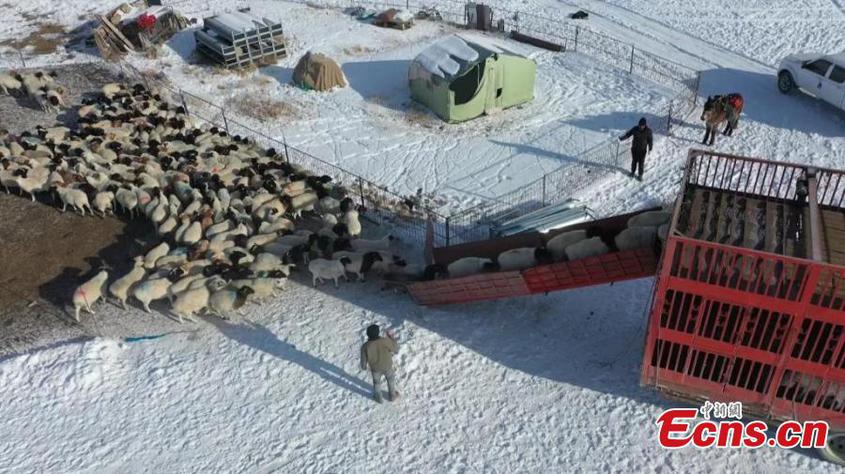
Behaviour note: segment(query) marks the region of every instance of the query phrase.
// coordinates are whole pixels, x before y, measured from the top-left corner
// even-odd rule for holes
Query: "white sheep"
[[[252,288],[254,292],[253,297],[257,300],[268,298],[274,295],[277,289],[282,288],[287,280],[286,278],[266,277],[257,277],[257,278],[234,280],[231,283],[231,287],[239,289],[243,287],[248,287]]]
[[[318,202],[318,197],[316,193],[309,191],[304,193],[290,198],[290,205],[294,218],[299,218],[304,211],[313,211],[315,206]]]
[[[70,205],[84,216],[86,207],[93,215],[86,193],[78,189],[65,187],[58,187],[56,191],[63,204],[61,212],[65,212],[68,205]]]
[[[171,308],[172,312],[178,316],[180,324],[185,318],[195,322],[194,314],[200,312],[205,309],[208,305],[211,292],[207,286],[203,285],[196,288],[190,288],[176,295]]]
[[[454,278],[467,276],[477,274],[481,272],[498,271],[498,264],[491,259],[487,258],[473,257],[466,257],[457,260],[451,263],[447,266],[447,270],[450,277]]]
[[[644,226],[647,227],[656,227],[668,222],[671,218],[671,214],[670,212],[659,210],[661,211],[650,211],[635,215],[628,219],[627,226],[632,227]]]
[[[151,269],[155,268],[157,260],[162,257],[168,254],[170,247],[167,242],[161,242],[160,244],[152,248],[144,257],[144,268]]]
[[[268,244],[276,240],[279,236],[275,233],[261,233],[248,237],[246,248],[253,248],[253,246],[260,246]]]
[[[262,221],[258,229],[258,233],[262,234],[279,232],[285,230],[293,230],[295,226],[293,222],[288,219],[280,217],[273,221]]]
[[[246,304],[247,298],[255,292],[250,286],[243,286],[237,289],[230,289],[226,288],[213,292],[209,299],[208,309],[215,314],[226,319],[228,313],[235,311],[241,314],[239,310]]]
[[[398,240],[397,238],[392,235],[387,235],[379,239],[354,239],[350,241],[351,247],[356,251],[386,251],[390,249],[391,243]]]
[[[192,274],[194,275],[189,274],[172,283],[167,290],[167,294],[166,295],[171,303],[171,305],[176,295],[187,290],[190,287],[197,287],[206,285],[207,278],[202,275],[202,273]]]
[[[509,271],[522,270],[536,266],[536,265],[552,263],[553,259],[552,255],[545,247],[526,247],[507,250],[498,255],[497,260],[501,271]]]
[[[89,314],[95,314],[91,307],[99,300],[102,295],[105,284],[108,278],[108,274],[106,270],[102,270],[92,278],[81,285],[74,291],[72,300],[74,307],[76,321],[80,322],[80,312],[83,307]]]
[[[295,264],[284,264],[281,258],[271,253],[263,252],[255,256],[253,261],[250,263],[249,270],[256,274],[259,272],[267,272],[279,270],[289,276],[291,268],[295,268]]]
[[[229,220],[225,220],[215,224],[213,224],[207,228],[205,234],[206,238],[211,238],[218,234],[231,230],[232,226],[232,222]],[[258,232],[263,232],[260,228]]]
[[[344,258],[348,258],[350,262],[344,265],[345,271],[355,274],[358,281],[365,281],[365,274],[371,270],[376,262],[382,262],[382,254],[376,251],[362,252],[338,251],[333,254],[332,258],[336,260]]]
[[[566,247],[565,252],[568,260],[576,260],[608,253],[609,249],[605,243],[598,237],[593,237],[570,245]]]
[[[115,194],[115,199],[120,206],[127,212],[134,217],[134,211],[138,205],[138,198],[137,194],[133,191],[125,188],[120,188]]]
[[[180,266],[187,261],[188,256],[184,254],[178,254],[172,255],[168,254],[159,258],[155,261],[155,268],[159,270],[166,269],[172,269]]]
[[[171,281],[163,277],[158,277],[145,280],[139,283],[131,290],[133,297],[142,303],[144,309],[147,313],[151,312],[149,305],[152,302],[164,298],[168,295],[168,290],[171,285]]]
[[[174,231],[178,223],[174,216],[171,216],[166,219],[158,226],[157,231],[158,235],[161,236],[166,235]]]
[[[187,244],[193,244],[199,241],[202,237],[202,231],[201,222],[197,221],[192,221],[184,231],[181,236],[177,237],[178,241]]]
[[[621,231],[614,239],[616,245],[619,250],[629,250],[646,247],[652,247],[655,241],[657,232],[655,227],[635,226]]]
[[[548,240],[546,247],[552,254],[555,261],[563,260],[566,256],[565,248],[568,246],[586,239],[587,235],[586,230],[574,230],[576,231],[563,232]]]
[[[330,260],[319,258],[311,260],[308,265],[308,269],[312,276],[312,283],[315,287],[318,282],[323,283],[326,279],[330,279],[334,280],[335,287],[338,288],[338,280],[341,276],[347,281],[345,266],[351,263],[350,257],[343,257],[338,260]]]
[[[94,200],[93,205],[94,210],[99,211],[102,215],[102,217],[105,217],[107,211],[111,212],[112,208],[112,204],[114,199],[114,193],[107,191],[96,193]]]
[[[355,209],[350,209],[341,217],[341,222],[347,226],[347,229],[350,236],[355,237],[361,235],[362,227],[359,220],[359,214]]]
[[[11,91],[20,91],[23,86],[21,82],[11,75],[7,73],[0,73],[0,90],[4,94],[11,95]]]
[[[102,93],[106,98],[110,100],[114,98],[114,96],[121,92],[126,90],[126,88],[123,84],[119,83],[110,83],[102,86]]]
[[[140,256],[135,257],[135,266],[128,273],[111,284],[108,288],[110,294],[120,302],[123,309],[126,309],[126,300],[133,285],[134,285],[143,279],[146,274],[146,271],[144,267],[144,257]]]

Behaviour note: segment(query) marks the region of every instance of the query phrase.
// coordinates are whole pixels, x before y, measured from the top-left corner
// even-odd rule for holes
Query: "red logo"
[[[657,419],[658,431],[658,441],[661,446],[668,449],[677,449],[693,446],[699,448],[758,448],[764,446],[787,448],[824,448],[829,428],[826,421],[806,421],[802,423],[795,421],[786,421],[778,426],[773,437],[768,436],[769,427],[765,422],[756,420],[747,422],[739,421],[742,417],[741,402],[734,402],[730,404],[706,402],[702,409],[688,408],[675,408],[664,411]],[[717,418],[736,418],[736,420],[710,420],[711,410]],[[696,420],[700,412],[703,416],[700,420]]]

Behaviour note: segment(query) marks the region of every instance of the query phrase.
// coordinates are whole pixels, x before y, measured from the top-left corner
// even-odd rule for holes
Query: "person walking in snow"
[[[397,353],[399,347],[391,330],[386,333],[387,337],[380,337],[380,329],[378,325],[372,324],[367,328],[366,332],[368,339],[361,347],[361,360],[360,364],[361,370],[370,370],[372,376],[374,389],[374,397],[377,402],[382,403],[382,395],[380,389],[382,376],[387,380],[389,401],[395,401],[400,396],[395,387],[395,373],[393,367],[393,355]]]
[[[620,142],[633,137],[631,149],[632,158],[630,175],[634,177],[636,172],[637,179],[641,181],[644,170],[644,163],[647,153],[651,151],[653,147],[653,134],[651,129],[647,126],[647,122],[645,118],[641,118],[637,126],[634,127],[625,134],[619,137]]]

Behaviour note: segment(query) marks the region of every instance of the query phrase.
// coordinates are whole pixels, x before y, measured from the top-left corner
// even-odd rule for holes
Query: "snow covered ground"
[[[184,472],[203,471],[286,472],[740,472],[837,471],[812,453],[774,449],[663,451],[655,443],[654,419],[663,408],[676,405],[637,385],[651,279],[548,295],[431,310],[415,306],[406,296],[380,291],[377,283],[314,290],[296,283],[270,305],[253,308],[244,322],[228,323],[208,319],[179,333],[131,343],[108,337],[50,347],[0,360],[0,472]],[[297,51],[312,48],[327,52],[343,63],[352,87],[323,99],[261,78],[287,83],[294,58],[245,78],[207,74],[187,63],[187,42],[177,38],[160,61],[177,84],[221,101],[245,91],[278,94],[302,112],[282,127],[292,143],[404,191],[423,187],[459,197],[473,193],[487,197],[529,181],[592,141],[624,128],[645,106],[666,97],[659,88],[578,56],[536,52],[541,74],[538,83],[550,96],[525,108],[446,130],[405,121],[403,88],[377,99],[385,84],[403,84],[400,64],[449,29],[425,22],[405,34],[363,27],[337,13],[281,3],[255,2],[255,8],[284,8]],[[677,0],[573,2],[596,13],[589,25],[704,72],[701,94],[738,91],[746,97],[745,115],[734,138],[719,137],[716,150],[841,168],[845,163],[845,121],[842,114],[808,97],[779,95],[771,67],[782,52],[845,49],[835,23],[839,2],[717,2],[694,6]],[[659,137],[642,183],[615,174],[583,191],[580,196],[602,212],[624,211],[674,197],[687,149],[702,139],[703,129],[695,118],[668,137]],[[402,349],[398,364],[401,402],[379,406],[368,399],[366,375],[355,368],[362,330],[373,321],[399,329]],[[3,16],[46,13],[73,28],[76,1],[0,4]],[[568,13],[575,7],[546,0],[496,2],[511,8]],[[134,316],[105,306],[85,325]],[[377,64],[381,81],[367,82],[362,70]],[[0,41],[29,27],[5,24]],[[716,41],[708,31],[729,31],[730,41]]]
[[[403,194],[414,193],[418,188],[435,193],[448,200],[450,209],[460,209],[518,188],[567,163],[572,157],[630,126],[646,111],[663,111],[674,92],[640,78],[621,74],[611,67],[577,54],[560,55],[512,42],[508,46],[536,60],[538,67],[535,100],[505,112],[460,124],[446,124],[411,101],[408,88],[408,65],[413,58],[436,40],[459,30],[443,24],[422,21],[408,31],[376,28],[335,10],[322,10],[300,4],[264,0],[249,3],[255,14],[281,20],[290,39],[288,57],[243,78],[233,74],[208,74],[208,66],[195,64],[193,31],[184,31],[172,39],[157,60],[132,59],[140,70],[163,70],[174,83],[191,93],[227,107],[227,116],[247,121],[276,138],[285,138],[296,146]],[[304,91],[290,84],[294,65],[305,51],[325,53],[339,62],[351,86],[329,94]],[[285,104],[292,110],[279,120],[259,120],[237,111],[237,102],[245,93]],[[464,38],[492,41],[473,32],[462,32]]]
[[[0,440],[0,471],[7,472],[478,472],[779,472],[834,469],[805,453],[773,449],[664,451],[656,445],[652,423],[663,408],[674,405],[637,386],[649,279],[537,297],[432,310],[416,307],[406,296],[380,292],[376,284],[346,285],[339,290],[294,285],[271,304],[250,312],[249,320],[236,324],[209,319],[192,331],[134,343],[103,339],[39,350],[0,362],[0,412],[4,436]],[[398,329],[401,343],[398,378],[401,401],[379,405],[370,400],[367,376],[356,367],[362,332],[371,321]],[[133,315],[101,310],[97,318],[129,318]]]

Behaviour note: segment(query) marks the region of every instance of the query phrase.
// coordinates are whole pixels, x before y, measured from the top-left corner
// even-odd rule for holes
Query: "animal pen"
[[[280,23],[264,18],[260,18],[250,14],[248,10],[241,10],[233,12],[225,13],[204,19],[204,27],[194,33],[198,50],[216,63],[226,68],[241,68],[253,64],[263,64],[287,55],[282,27]]]

